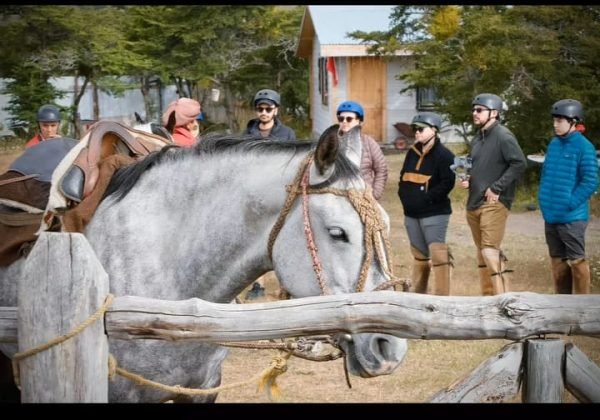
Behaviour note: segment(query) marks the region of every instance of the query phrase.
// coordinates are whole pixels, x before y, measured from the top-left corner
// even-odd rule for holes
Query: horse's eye
[[[331,237],[336,240],[342,240],[340,241],[348,242],[348,238],[345,232],[342,228],[338,227],[332,227],[328,229]]]

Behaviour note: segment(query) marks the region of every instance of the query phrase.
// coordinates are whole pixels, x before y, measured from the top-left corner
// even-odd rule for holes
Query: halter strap
[[[269,235],[268,246],[268,254],[271,261],[274,243],[297,196],[303,194],[303,208],[304,228],[307,240],[307,245],[313,261],[313,266],[322,294],[330,294],[324,278],[316,246],[314,242],[308,214],[308,194],[323,194],[328,193],[347,197],[357,212],[365,228],[364,236],[365,256],[360,270],[357,291],[359,292],[364,290],[368,272],[373,260],[373,252],[378,257],[382,271],[391,279],[380,285],[374,290],[380,290],[391,287],[399,281],[394,278],[391,260],[391,246],[386,233],[385,228],[377,202],[373,196],[371,187],[367,186],[365,190],[350,189],[346,190],[333,188],[310,188],[309,181],[309,168],[315,153],[311,151],[303,160],[292,183],[286,187],[287,195],[284,205]]]

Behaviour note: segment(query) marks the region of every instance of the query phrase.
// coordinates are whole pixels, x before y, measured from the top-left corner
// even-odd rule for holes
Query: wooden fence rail
[[[242,304],[217,304],[196,299],[169,301],[131,296],[116,297],[104,317],[80,335],[21,361],[22,402],[106,402],[108,385],[108,355],[107,336],[124,339],[191,339],[215,342],[245,341],[337,333],[381,332],[412,339],[443,339],[447,340],[500,339],[520,340],[554,334],[600,336],[600,295],[547,295],[525,292],[486,297],[451,296],[445,297],[387,291],[311,297],[264,303]],[[40,345],[65,334],[100,308],[108,294],[108,278],[85,238],[79,234],[42,234],[27,261],[19,286],[19,308],[0,307],[0,343],[16,343],[20,352]],[[580,400],[600,402],[600,369],[575,347],[553,338],[548,340],[527,340],[530,349],[524,353],[522,341],[504,349],[505,354],[482,364],[471,377],[437,394],[431,401],[492,401],[499,396],[496,384],[509,377],[512,384],[501,392],[514,393],[521,376],[521,359],[527,354],[525,402],[559,402],[564,380],[568,390]],[[481,387],[471,386],[477,376]],[[495,371],[505,372],[501,375],[488,375]],[[563,363],[568,369],[563,378]]]

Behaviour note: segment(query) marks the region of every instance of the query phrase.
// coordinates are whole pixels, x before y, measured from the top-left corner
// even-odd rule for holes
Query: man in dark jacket
[[[294,130],[282,123],[278,116],[280,104],[280,96],[276,91],[268,89],[261,89],[255,95],[253,101],[258,118],[251,119],[248,123],[244,134],[252,135],[279,141],[293,141],[297,139]],[[264,296],[265,291],[264,287],[265,277],[271,274],[270,272],[259,278],[253,285],[247,296],[248,299]],[[283,289],[279,294],[285,296]]]
[[[282,123],[278,116],[280,104],[280,96],[276,91],[268,89],[262,89],[257,92],[253,100],[257,115],[257,118],[251,119],[248,123],[244,134],[248,134],[276,140],[287,141],[291,141],[296,140],[296,136],[294,130]]]
[[[510,291],[510,280],[506,266],[507,259],[501,249],[501,243],[505,232],[506,222],[515,194],[517,181],[526,170],[526,159],[513,133],[499,122],[500,114],[503,108],[503,101],[498,95],[487,93],[483,93],[476,96],[472,102],[472,114],[474,124],[479,127],[478,133],[472,141],[470,155],[472,162],[469,179],[461,180],[461,186],[469,190],[467,205],[467,218],[477,250],[480,280],[483,295],[506,293]]]

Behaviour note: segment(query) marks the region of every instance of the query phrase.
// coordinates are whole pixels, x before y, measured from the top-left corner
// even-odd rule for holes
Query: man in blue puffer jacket
[[[585,258],[585,233],[589,219],[589,200],[598,188],[598,165],[594,146],[582,133],[577,130],[576,125],[583,121],[584,115],[582,104],[578,100],[564,99],[553,104],[551,111],[556,136],[552,138],[548,147],[542,169],[538,197],[540,207],[545,223],[545,236],[551,260],[552,272],[556,293],[565,294],[590,294],[590,271],[589,264]]]

